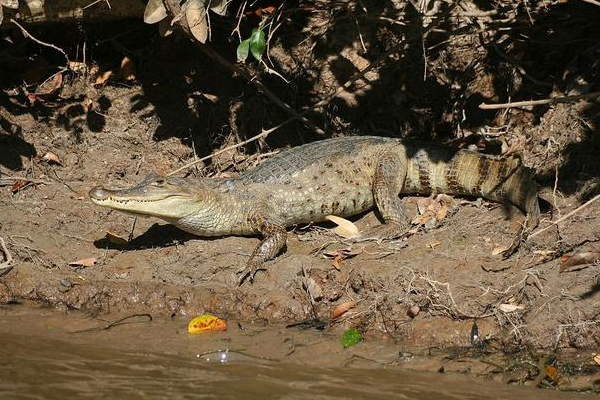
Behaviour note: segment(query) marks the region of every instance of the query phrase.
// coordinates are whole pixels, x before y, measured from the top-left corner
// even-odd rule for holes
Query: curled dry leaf
[[[346,248],[333,251],[324,252],[322,257],[329,258],[333,258],[333,266],[337,271],[341,270],[341,266],[343,259],[350,258],[362,253],[365,249],[353,249],[350,247]]]
[[[599,365],[600,365],[600,354],[593,353],[592,356],[594,361]]]
[[[210,10],[221,16],[225,16],[229,2],[228,0],[211,0],[210,3]]]
[[[201,43],[205,43],[208,37],[208,24],[206,15],[207,9],[204,7],[204,3],[200,0],[187,0],[188,5],[185,10],[185,14],[188,25],[193,36]]]
[[[302,282],[304,287],[309,294],[312,300],[319,301],[322,297],[322,289],[313,279],[309,277],[304,277]]]
[[[107,70],[109,71],[99,72],[95,80],[94,85],[101,86],[99,85],[104,85],[114,73],[114,71],[112,70]]]
[[[333,229],[334,233],[344,238],[349,239],[355,238],[359,236],[359,231],[355,224],[350,221],[340,217],[333,215],[327,215],[325,218],[339,226]]]
[[[502,254],[510,248],[510,246],[496,246],[492,251],[492,255],[494,256]]]
[[[125,56],[121,62],[120,69],[119,73],[121,78],[126,81],[131,81],[136,80],[136,68],[134,62],[129,57]]]
[[[145,23],[149,24],[153,24],[159,22],[164,19],[167,15],[167,11],[164,5],[162,0],[149,0],[145,9],[144,13],[144,17],[143,19]]]
[[[600,261],[600,251],[586,251],[576,253],[570,256],[566,255],[562,256],[561,259],[562,264],[560,267],[560,271],[564,271],[570,267],[585,264],[596,263],[594,262]]]
[[[336,306],[333,311],[332,314],[332,318],[330,319],[334,320],[338,318],[344,314],[349,310],[355,307],[357,302],[353,301],[347,301]]]
[[[497,307],[499,310],[507,313],[512,312],[519,310],[523,310],[525,307],[521,305],[520,305],[504,303],[497,306]]]
[[[55,154],[51,152],[46,152],[42,158],[40,158],[48,163],[62,164],[61,163],[59,157]]]
[[[58,96],[62,87],[63,81],[63,73],[57,73],[50,79],[44,82],[36,88],[35,93],[29,93],[28,96],[31,105],[35,104],[37,100],[43,103],[55,100]]]
[[[206,313],[192,319],[188,325],[188,332],[193,334],[209,332],[214,331],[223,331],[227,330],[227,325],[226,321],[216,316],[211,314]]]
[[[3,0],[1,1],[0,2],[2,6],[4,6],[8,8],[15,9],[15,10],[18,9],[18,0]]]
[[[106,239],[111,243],[117,245],[124,245],[128,244],[128,240],[116,234],[109,231],[106,231]]]
[[[71,262],[67,264],[71,266],[92,267],[97,262],[97,258],[91,257],[89,258],[81,259]]]

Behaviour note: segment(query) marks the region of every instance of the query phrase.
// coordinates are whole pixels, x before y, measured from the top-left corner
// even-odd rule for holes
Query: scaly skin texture
[[[265,238],[254,251],[245,268],[240,271],[240,284],[248,275],[252,279],[264,262],[275,257],[286,244],[286,227],[301,223],[322,221],[329,214],[345,217],[357,214],[377,206],[386,224],[384,237],[396,237],[406,230],[409,223],[398,195],[443,193],[480,196],[491,200],[514,204],[527,214],[524,228],[507,253],[514,251],[525,234],[536,226],[539,220],[538,190],[530,171],[517,157],[502,158],[464,150],[458,151],[439,146],[397,139],[368,136],[328,139],[285,150],[235,179],[202,179],[194,183],[175,178],[150,175],[140,184],[130,189],[110,190],[98,187],[91,190],[90,195],[94,203],[122,211],[157,216],[188,232],[201,236],[242,235],[262,234]]]

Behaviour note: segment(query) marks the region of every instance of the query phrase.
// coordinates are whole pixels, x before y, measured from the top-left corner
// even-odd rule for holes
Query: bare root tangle
[[[410,276],[406,278],[399,274],[392,282],[400,281],[400,284],[405,287],[405,294],[401,300],[404,304],[422,304],[434,311],[455,319],[476,318],[484,318],[494,315],[490,312],[473,313],[465,311],[457,303],[455,299],[449,282],[440,282],[430,278],[427,274],[416,272],[412,269],[404,266],[402,270],[410,272]],[[425,284],[418,284],[423,281]],[[484,310],[489,307],[485,306]]]
[[[578,330],[578,337],[585,337],[590,336],[586,333],[580,331],[582,330],[586,331],[594,329],[598,326],[600,326],[600,319],[595,320],[591,320],[581,321],[575,323],[563,324],[558,325],[557,330],[555,342],[555,348],[559,348],[561,340],[564,335],[568,335],[570,330]]]
[[[10,252],[6,246],[4,239],[0,236],[0,247],[1,249],[4,254],[5,261],[1,263],[0,264],[0,276],[1,276],[9,272],[13,267],[11,264],[13,260],[13,258]]]

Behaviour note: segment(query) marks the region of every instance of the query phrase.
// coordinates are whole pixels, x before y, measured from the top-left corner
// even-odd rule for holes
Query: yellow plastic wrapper
[[[211,314],[205,313],[191,320],[188,326],[188,332],[193,334],[200,333],[215,331],[224,331],[227,329],[227,325],[226,321]]]

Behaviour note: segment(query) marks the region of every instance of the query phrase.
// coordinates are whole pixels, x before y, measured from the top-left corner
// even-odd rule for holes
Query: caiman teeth
[[[132,200],[126,199],[118,199],[110,197],[106,197],[108,198],[100,199],[96,199],[97,201],[102,202],[113,202],[121,204],[126,204],[130,202],[145,203],[156,201],[154,200],[130,199]]]

